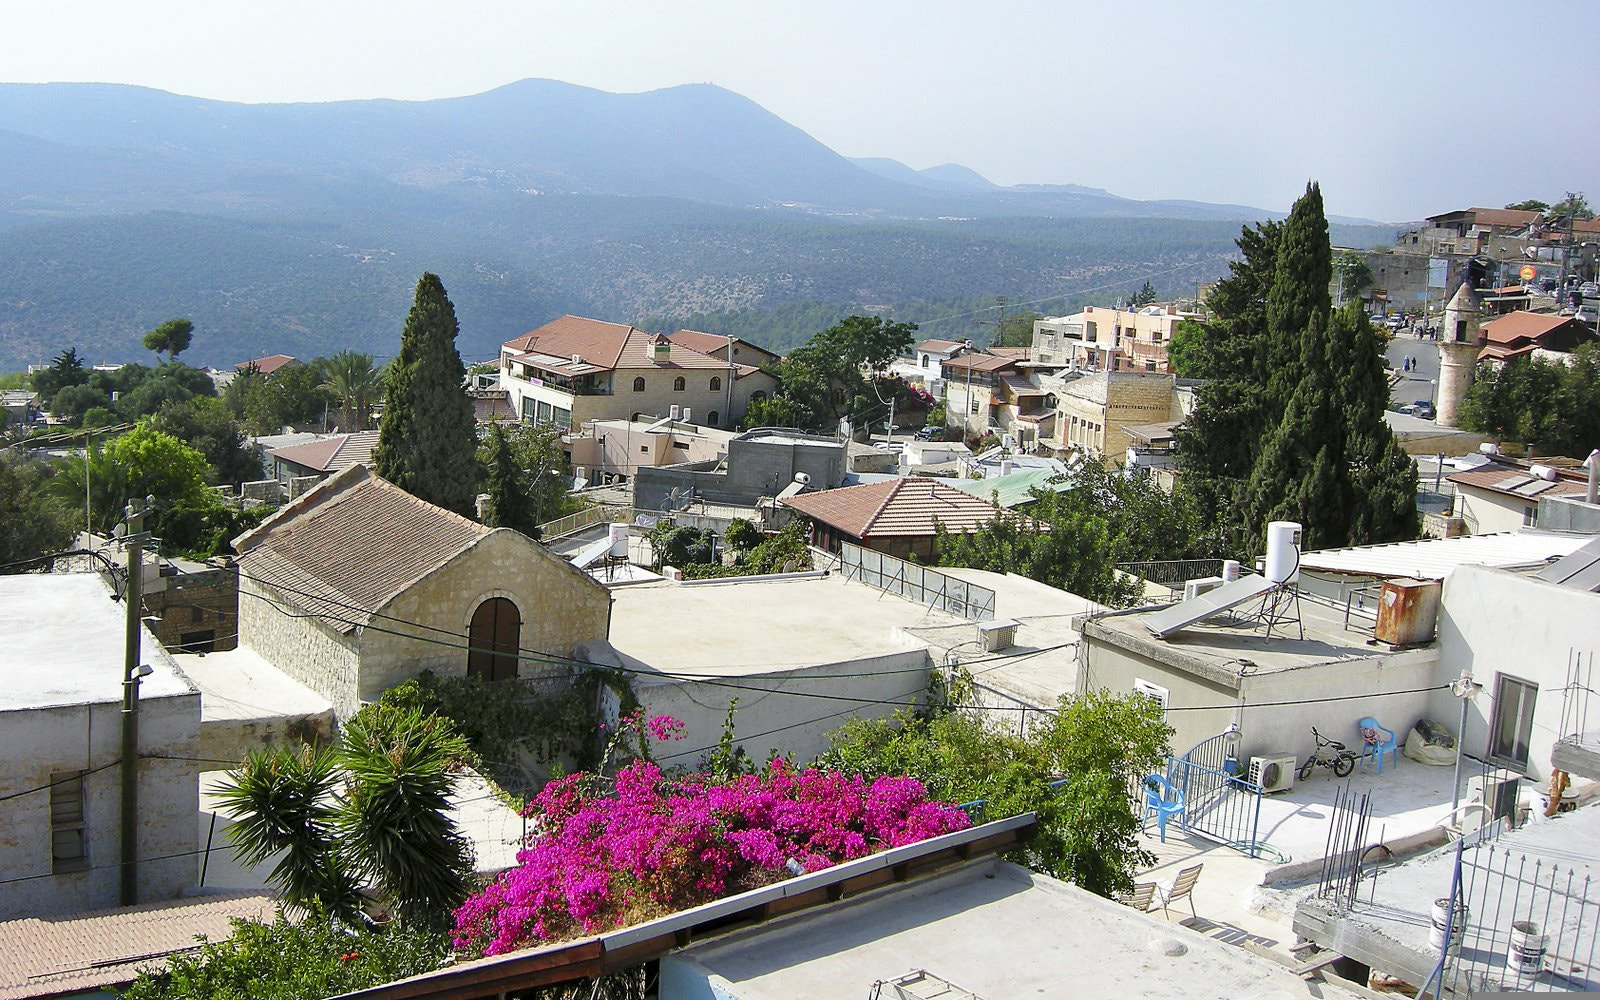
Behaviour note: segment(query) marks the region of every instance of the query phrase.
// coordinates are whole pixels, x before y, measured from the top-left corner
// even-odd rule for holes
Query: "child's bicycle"
[[[1322,737],[1314,725],[1312,731],[1317,744],[1316,750],[1301,766],[1298,773],[1301,781],[1308,780],[1316,766],[1330,767],[1337,777],[1345,777],[1353,773],[1357,760],[1356,754],[1348,749],[1344,743]]]

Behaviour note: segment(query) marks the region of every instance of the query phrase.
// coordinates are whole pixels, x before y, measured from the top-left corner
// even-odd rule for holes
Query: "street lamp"
[[[1461,706],[1459,726],[1456,739],[1456,757],[1452,793],[1452,820],[1460,801],[1460,777],[1463,748],[1469,703],[1482,689],[1482,685],[1474,682],[1470,671],[1463,670],[1459,676],[1451,685],[1451,693],[1460,700]]]

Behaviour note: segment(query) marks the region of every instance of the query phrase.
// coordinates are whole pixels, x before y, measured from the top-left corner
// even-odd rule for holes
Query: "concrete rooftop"
[[[1246,619],[1262,603],[1259,598],[1175,633],[1165,640],[1156,638],[1143,621],[1152,609],[1100,617],[1085,624],[1084,632],[1097,639],[1141,653],[1157,661],[1192,667],[1194,673],[1236,675],[1240,664],[1250,664],[1253,673],[1371,657],[1388,652],[1389,646],[1378,644],[1370,633],[1343,627],[1344,607],[1337,608],[1313,595],[1301,593],[1298,610],[1305,637],[1294,623],[1275,626],[1270,638],[1264,625]],[[1370,620],[1352,616],[1352,624],[1370,625]]]
[[[1064,883],[1003,862],[985,860],[936,877],[833,904],[820,912],[799,914],[684,949],[663,963],[663,997],[673,979],[686,973],[716,975],[727,982],[727,994],[745,1000],[799,1000],[869,996],[873,985],[921,969],[985,1000],[1017,1000],[1040,997],[1312,997],[1308,984],[1269,960],[1187,931]],[[1349,996],[1328,986],[1317,987],[1320,997]],[[688,969],[668,969],[683,961]]]
[[[23,574],[0,577],[0,673],[7,681],[0,688],[0,711],[93,703],[121,702],[125,661],[126,604],[112,601],[110,592],[97,573]],[[153,673],[141,680],[140,699],[189,695],[196,692],[148,629],[141,629],[141,663],[151,665]]]
[[[959,624],[957,619],[833,574],[825,577],[645,584],[615,589],[609,642],[639,669],[734,676],[837,663],[926,647],[926,643],[907,630],[916,627]]]
[[[239,648],[205,654],[187,653],[172,654],[174,660],[202,692],[202,725],[209,722],[266,719],[320,714],[331,711],[331,702],[279,670],[248,647]]]

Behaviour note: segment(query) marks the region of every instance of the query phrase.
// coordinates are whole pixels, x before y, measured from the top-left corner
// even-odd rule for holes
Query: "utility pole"
[[[147,498],[144,505],[136,508],[131,500],[125,509],[127,530],[123,538],[127,553],[125,668],[121,717],[120,892],[121,905],[130,906],[137,903],[138,691],[139,678],[149,670],[141,667],[142,605],[142,546],[149,536],[142,533],[143,519],[153,498]]]

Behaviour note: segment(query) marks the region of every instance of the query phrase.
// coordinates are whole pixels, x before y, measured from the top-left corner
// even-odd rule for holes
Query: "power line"
[[[109,762],[73,775],[30,788],[9,793],[0,797],[0,802],[6,801],[55,787],[55,786],[75,781],[119,764],[120,757]]]

